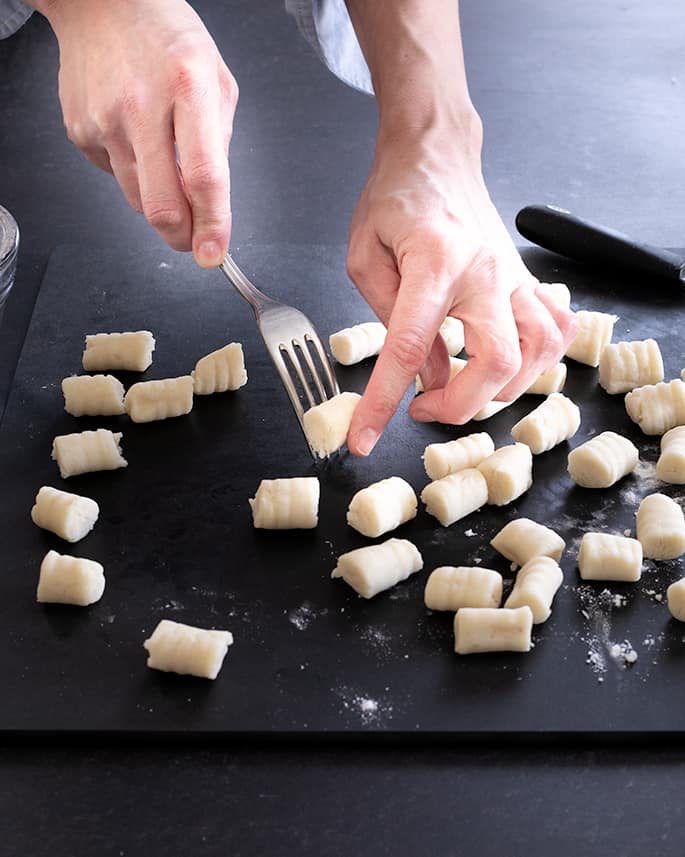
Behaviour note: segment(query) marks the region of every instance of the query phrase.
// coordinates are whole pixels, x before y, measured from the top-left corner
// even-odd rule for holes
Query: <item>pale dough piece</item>
[[[374,356],[378,355],[384,344],[387,331],[384,325],[380,322],[364,322],[341,330],[329,336],[329,346],[332,354],[336,361],[346,366],[352,365]]]
[[[62,555],[51,549],[42,560],[36,598],[39,603],[56,603],[87,606],[98,601],[102,596],[105,586],[104,570],[101,564],[91,560]]]
[[[411,485],[400,477],[392,476],[370,485],[356,493],[350,502],[347,513],[347,523],[359,532],[368,537],[375,538],[394,529],[415,517],[417,513],[417,497]]]
[[[465,368],[467,364],[467,360],[453,356],[449,356],[449,376],[448,383]],[[415,380],[415,393],[418,394],[424,391],[423,383],[419,375]]]
[[[579,325],[578,332],[566,351],[566,356],[577,361],[590,366],[597,367],[603,350],[611,340],[615,323],[619,318],[614,315],[600,312],[580,310],[575,314]]]
[[[605,431],[587,441],[570,452],[568,458],[568,473],[578,485],[588,488],[608,488],[636,469],[639,462],[638,450],[630,440],[614,432]]]
[[[136,423],[143,423],[186,415],[193,409],[193,378],[189,375],[174,378],[168,379],[139,382],[130,387],[126,394],[124,402],[125,408],[131,420]]]
[[[634,389],[625,395],[625,405],[627,413],[633,422],[637,423],[643,432],[648,435],[661,435],[670,429],[685,424],[685,381],[676,379],[669,382],[662,382],[652,385],[646,385]]]
[[[500,506],[505,505],[516,499],[532,486],[532,454],[530,449],[527,445],[520,443],[500,447],[490,456],[478,465],[478,469],[486,479],[488,490],[488,504]]]
[[[669,610],[672,616],[678,621],[685,622],[685,577],[671,584],[667,589],[667,601]]]
[[[57,462],[62,478],[66,478],[84,473],[105,470],[113,470],[127,466],[127,461],[122,457],[120,443],[123,433],[114,433],[105,429],[98,429],[94,431],[87,431],[54,437],[53,443],[52,458]]]
[[[661,453],[656,465],[656,475],[659,480],[673,484],[685,484],[685,426],[677,426],[665,433],[661,438],[660,447]]]
[[[191,373],[193,381],[193,390],[195,395],[208,395],[237,390],[246,384],[248,379],[245,367],[242,345],[238,342],[232,342],[219,349],[214,351],[199,359]]]
[[[494,608],[500,606],[503,584],[502,577],[497,571],[482,567],[458,567],[444,566],[435,569],[428,578],[424,593],[425,604],[430,609],[438,611],[455,611],[463,607],[484,607]]]
[[[351,392],[343,392],[311,408],[304,413],[303,422],[305,433],[310,446],[319,458],[324,458],[341,448],[345,442],[354,411],[361,398],[359,394]]]
[[[575,435],[579,429],[581,420],[579,408],[573,401],[560,393],[554,393],[549,396],[536,408],[512,427],[511,433],[515,440],[526,444],[533,454],[540,454],[569,439]]]
[[[203,629],[165,619],[160,621],[150,637],[143,644],[148,653],[147,666],[162,671],[215,680],[220,670],[229,646],[233,644],[233,637],[230,631]]]
[[[472,433],[462,438],[441,443],[435,443],[427,445],[422,456],[426,472],[431,480],[437,480],[452,473],[468,468],[473,468],[494,452],[494,443],[488,432]]]
[[[626,393],[640,386],[651,385],[663,381],[664,375],[664,367],[661,353],[657,342],[653,338],[642,341],[623,341],[607,345],[602,352],[599,363],[599,384],[610,394]]]
[[[320,485],[317,477],[292,477],[294,478],[265,479],[260,482],[255,497],[248,501],[252,510],[254,528],[267,529],[314,529],[318,523],[318,509],[320,493]]]
[[[646,496],[640,503],[636,517],[636,536],[642,545],[644,557],[659,560],[675,559],[685,553],[685,519],[680,505],[668,496],[658,493]]]
[[[560,306],[566,309],[570,308],[571,297],[569,287],[563,283],[540,283],[538,287],[541,291],[548,295],[552,300]]]
[[[92,376],[85,375],[81,376],[73,376],[63,379],[61,386],[65,402],[65,411],[75,417],[86,416],[107,416],[120,415],[124,413],[124,387],[118,379],[111,375],[98,375]]]
[[[566,546],[564,539],[553,530],[528,518],[517,518],[508,523],[490,540],[490,545],[502,555],[519,566],[523,566],[532,559],[539,556],[548,556],[558,563]]]
[[[457,611],[454,621],[455,651],[460,654],[495,652],[528,652],[531,648],[531,637],[533,621],[533,613],[527,605],[515,609],[499,608],[462,608]]]
[[[642,570],[643,550],[641,543],[637,539],[605,533],[589,532],[583,535],[578,556],[578,565],[581,578],[585,580],[597,580],[635,582],[640,580]]]
[[[400,582],[423,568],[423,561],[420,553],[413,543],[406,540],[392,538],[380,544],[363,547],[340,555],[331,577],[336,578],[341,577],[361,596],[368,599]]]
[[[504,607],[509,609],[528,606],[533,614],[533,624],[539,624],[545,622],[551,614],[551,606],[555,595],[563,581],[563,574],[558,564],[551,557],[537,556],[528,561],[518,572],[513,589],[505,602]]]
[[[144,371],[152,364],[152,353],[155,348],[155,339],[150,331],[137,331],[135,332],[109,333],[101,333],[85,336],[85,348],[82,360],[84,370],[89,371],[118,370]]]
[[[31,518],[36,525],[52,532],[61,538],[71,543],[77,542],[85,537],[93,528],[99,516],[99,508],[97,503],[90,498],[58,490],[49,486],[44,486],[40,488],[31,511]]]
[[[488,502],[488,486],[485,477],[475,468],[466,468],[430,483],[422,490],[421,499],[426,506],[426,511],[446,527],[477,510]]]
[[[539,376],[525,392],[534,395],[543,395],[547,396],[553,393],[558,393],[563,390],[567,376],[567,367],[565,363],[560,362]]]
[[[472,418],[475,421],[479,422],[488,419],[511,405],[513,402],[508,402],[492,400],[480,409]]]
[[[439,332],[443,339],[449,355],[454,356],[458,355],[464,348],[464,327],[461,320],[451,316],[447,316],[440,327]]]

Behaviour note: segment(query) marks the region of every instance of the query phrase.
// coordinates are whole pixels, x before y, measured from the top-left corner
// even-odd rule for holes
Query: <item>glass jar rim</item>
[[[19,242],[19,230],[16,222],[10,212],[2,206],[0,206],[0,265],[4,262],[15,255],[17,251]]]

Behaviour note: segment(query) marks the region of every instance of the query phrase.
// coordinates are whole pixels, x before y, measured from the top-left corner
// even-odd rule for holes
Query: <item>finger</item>
[[[139,185],[138,171],[134,153],[130,144],[118,141],[111,141],[108,145],[108,157],[112,172],[121,188],[128,203],[135,211],[142,212],[143,209]]]
[[[538,286],[535,291],[536,296],[544,305],[556,324],[560,331],[563,339],[565,352],[578,331],[578,323],[576,315],[573,311],[561,305],[549,295],[545,286]]]

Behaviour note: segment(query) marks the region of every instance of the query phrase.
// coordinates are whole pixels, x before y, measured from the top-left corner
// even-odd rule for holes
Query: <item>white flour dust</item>
[[[319,616],[324,615],[328,612],[326,608],[317,611],[315,605],[308,601],[304,601],[302,605],[288,612],[288,620],[300,631],[306,630],[313,620]]]
[[[383,721],[392,718],[393,709],[391,704],[384,700],[380,700],[352,690],[346,686],[332,689],[335,695],[339,697],[343,710],[357,716],[363,726],[374,726],[383,725]]]
[[[610,662],[623,670],[635,664],[638,658],[638,653],[628,639],[618,643],[611,639],[611,619],[612,611],[625,607],[627,603],[627,596],[605,589],[598,593],[590,585],[581,585],[576,588],[580,612],[588,624],[588,632],[581,638],[587,646],[586,662],[597,676],[599,682],[603,681]]]

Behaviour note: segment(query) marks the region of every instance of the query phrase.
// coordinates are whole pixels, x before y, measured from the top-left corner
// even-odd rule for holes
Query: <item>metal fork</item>
[[[253,309],[259,331],[289,397],[313,457],[318,458],[306,435],[303,420],[306,405],[310,408],[341,392],[328,355],[311,321],[298,309],[275,301],[256,288],[240,269],[228,253],[219,267],[229,281]],[[320,369],[316,365],[314,357],[318,358]]]

